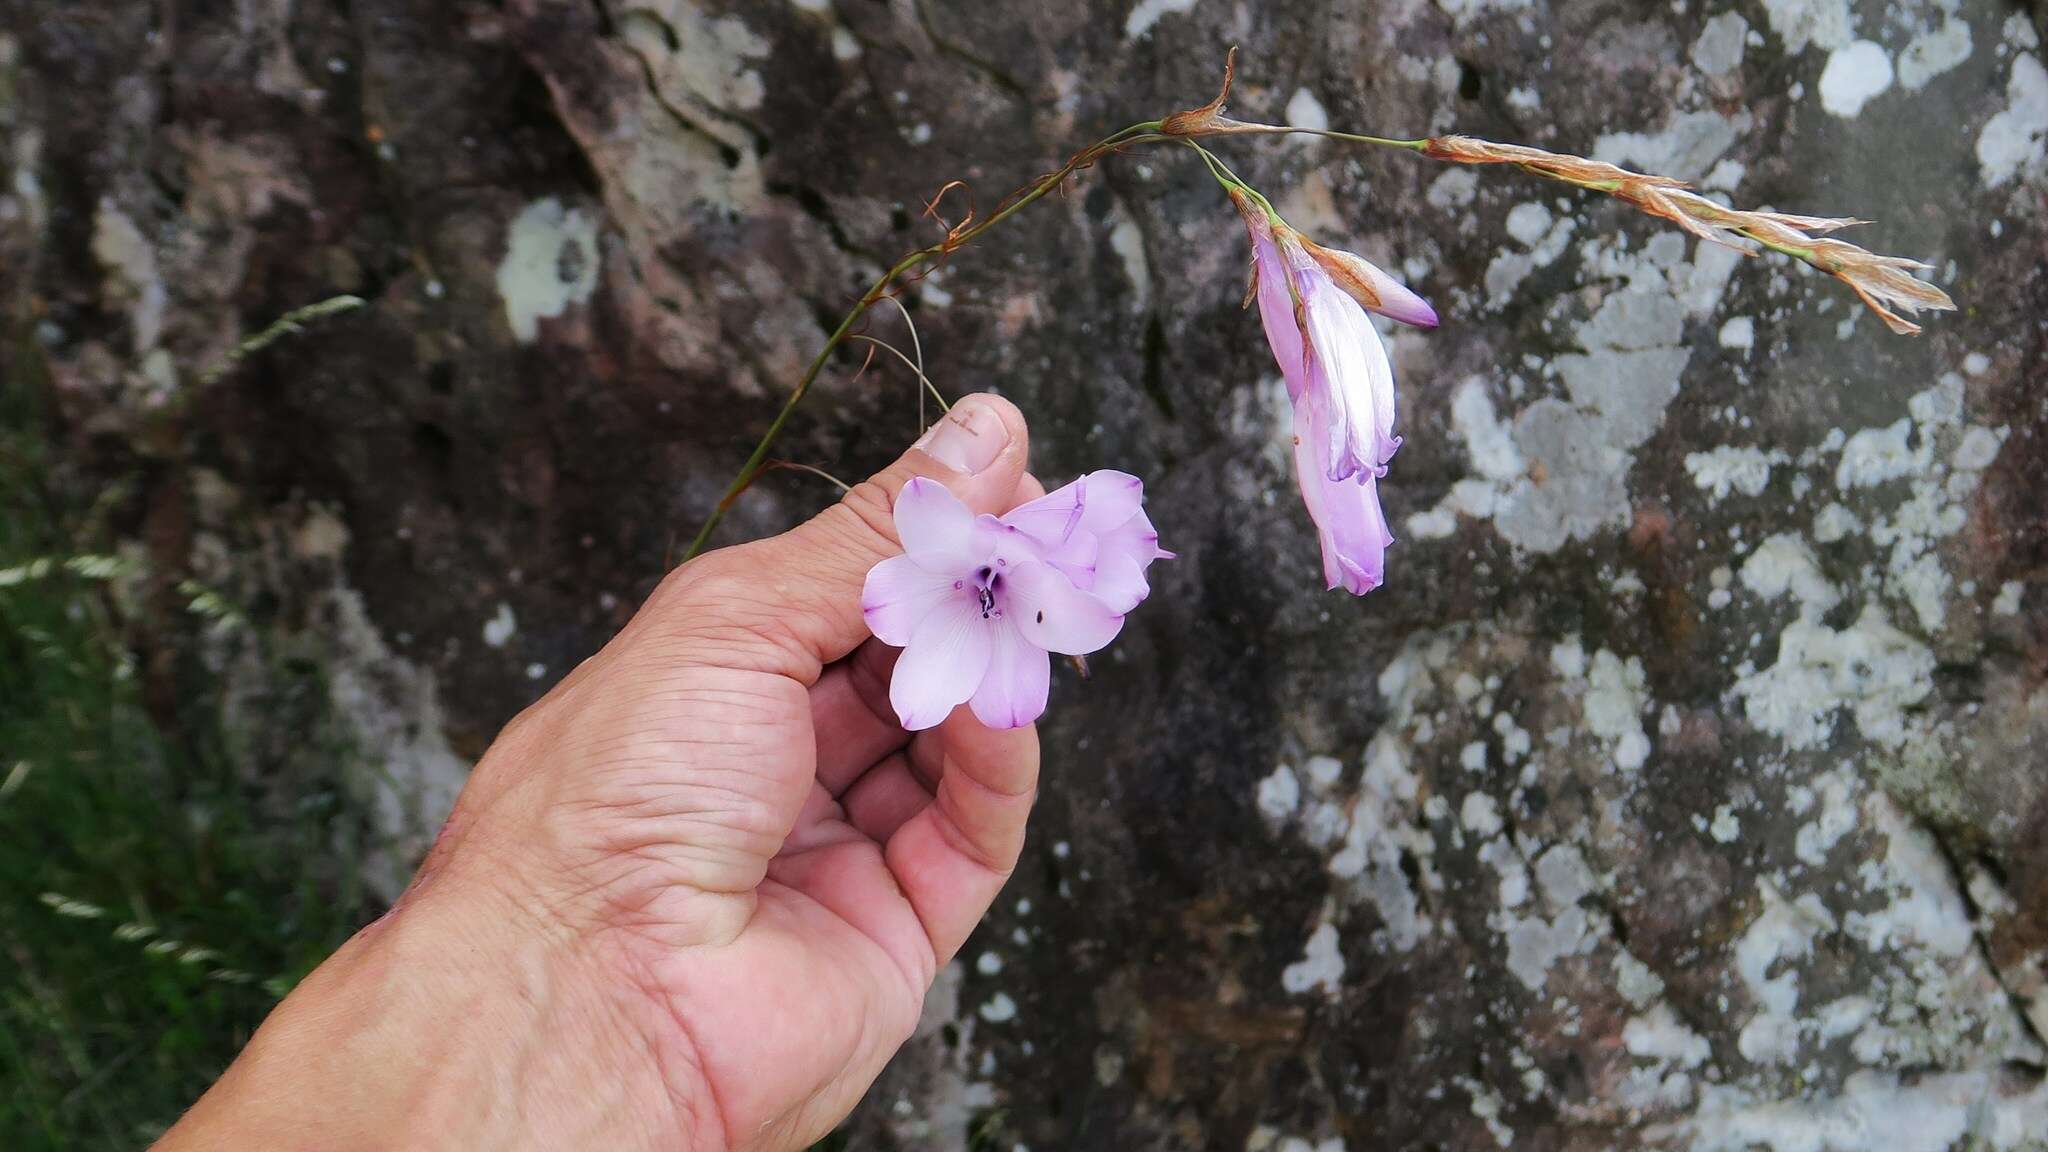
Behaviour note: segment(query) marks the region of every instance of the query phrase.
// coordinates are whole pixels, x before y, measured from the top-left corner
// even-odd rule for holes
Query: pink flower
[[[1254,289],[1266,335],[1294,402],[1293,432],[1298,480],[1321,540],[1327,586],[1361,594],[1381,584],[1384,573],[1384,550],[1392,540],[1377,498],[1376,483],[1402,441],[1393,433],[1395,402],[1392,368],[1383,343],[1366,313],[1369,309],[1418,326],[1434,326],[1438,318],[1425,302],[1374,265],[1353,254],[1322,248],[1271,216],[1242,193],[1232,192],[1252,238]]]
[[[1127,612],[1145,597],[1144,567],[1165,554],[1140,507],[1142,484],[1123,473],[1095,473],[1003,517],[977,516],[941,485],[925,478],[912,478],[895,501],[894,519],[905,554],[880,561],[867,575],[861,603],[869,628],[881,641],[904,648],[891,680],[890,700],[906,730],[930,729],[963,702],[990,728],[1012,728],[1031,723],[1046,709],[1052,652],[1083,656],[1113,641]]]

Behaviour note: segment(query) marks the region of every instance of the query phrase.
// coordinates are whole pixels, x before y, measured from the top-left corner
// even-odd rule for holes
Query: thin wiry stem
[[[771,460],[765,465],[764,470],[791,470],[804,472],[826,480],[835,486],[843,493],[848,493],[852,490],[849,484],[821,468],[789,460]]]
[[[877,338],[861,334],[853,334],[849,339],[866,343],[885,350],[895,356],[914,372],[921,384],[920,399],[927,392],[938,402],[944,412],[950,412],[950,405],[939,391],[936,386],[925,374],[920,364],[912,362],[910,358],[894,346]],[[925,429],[920,421],[920,433]]]
[[[950,407],[929,380],[925,377],[921,341],[914,319],[905,305],[893,294],[887,294],[882,298],[893,305],[902,317],[911,340],[915,357],[914,368],[925,387],[918,392],[918,430],[921,435],[927,428],[924,401],[927,388],[939,402],[943,412],[950,412]],[[893,346],[888,346],[891,351],[901,355]]]
[[[837,325],[799,380],[742,467],[705,520],[686,553],[686,560],[700,553],[735,500],[758,477],[768,459],[768,453],[833,352],[845,343],[855,323],[880,299],[901,276],[922,265],[952,253],[1064,184],[1067,178],[1109,154],[1158,138],[1159,120],[1135,123],[1078,151],[1059,168],[1016,193],[978,224],[965,221],[949,230],[944,240],[907,254],[878,277]]]
[[[1267,125],[1226,120],[1206,135],[1305,135],[1341,141],[1396,148],[1421,153],[1428,144],[1428,138],[1408,140],[1329,130],[1283,125]]]

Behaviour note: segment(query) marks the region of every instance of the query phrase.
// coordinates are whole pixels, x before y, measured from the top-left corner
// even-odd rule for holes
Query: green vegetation
[[[38,367],[18,344],[17,361],[0,374],[0,1149],[134,1149],[149,1143],[223,1070],[281,993],[378,910],[354,880],[368,833],[342,782],[347,746],[333,736],[317,661],[288,657],[221,594],[190,584],[157,591],[139,551],[119,548],[123,496],[83,499],[51,469]],[[232,724],[219,668],[231,661],[260,686],[237,685]]]

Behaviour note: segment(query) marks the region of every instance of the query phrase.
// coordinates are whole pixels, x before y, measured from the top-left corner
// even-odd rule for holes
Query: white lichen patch
[[[1367,746],[1362,773],[1348,795],[1342,789],[1343,763],[1327,756],[1310,757],[1299,774],[1284,766],[1260,781],[1258,806],[1262,816],[1277,828],[1292,827],[1309,846],[1329,852],[1328,869],[1346,896],[1371,904],[1382,922],[1370,939],[1380,949],[1406,953],[1436,927],[1422,912],[1420,896],[1407,877],[1411,867],[1427,890],[1441,890],[1443,883],[1432,862],[1437,845],[1426,827],[1421,781],[1409,767],[1410,748],[1404,730],[1429,721],[1414,712],[1419,695],[1432,682],[1426,654],[1412,645],[1381,674],[1380,688],[1394,706],[1389,721]]]
[[[1616,950],[1613,961],[1617,990],[1630,1005],[1639,1009],[1648,1007],[1662,996],[1666,986],[1662,978],[1626,949]]]
[[[455,753],[447,742],[434,674],[393,653],[372,622],[359,595],[338,584],[327,597],[334,658],[328,669],[328,695],[337,717],[372,770],[363,777],[372,794],[372,819],[390,847],[364,869],[369,882],[388,899],[396,897],[450,811],[471,767]]]
[[[1019,1011],[1013,998],[1002,992],[996,992],[977,1009],[977,1014],[981,1019],[990,1023],[1006,1023],[1015,1019]]]
[[[1794,854],[1802,863],[1817,868],[1825,865],[1829,855],[1842,838],[1856,827],[1858,820],[1855,799],[1859,788],[1856,776],[1846,768],[1835,768],[1816,779],[1810,788],[1801,787],[1808,804],[1798,806],[1802,815],[1817,796],[1820,808],[1814,819],[1801,825],[1795,834]]]
[[[1713,110],[1674,113],[1662,130],[1654,133],[1609,133],[1597,138],[1592,159],[1636,168],[1694,182],[1704,176],[1718,158],[1750,129],[1753,119],[1744,111],[1729,117]]]
[[[1631,656],[1625,660],[1607,649],[1599,649],[1588,658],[1576,636],[1554,645],[1550,660],[1566,696],[1580,699],[1585,727],[1602,742],[1612,769],[1630,773],[1642,768],[1651,748],[1641,717],[1651,708],[1645,671],[1639,658]]]
[[[1108,243],[1123,269],[1131,289],[1130,312],[1142,314],[1151,307],[1152,277],[1141,226],[1121,201],[1114,201],[1108,213]]]
[[[1482,519],[1491,517],[1498,493],[1524,473],[1525,465],[1510,428],[1500,421],[1483,377],[1473,376],[1460,383],[1453,394],[1451,408],[1453,435],[1464,443],[1475,478],[1455,482],[1449,495],[1435,508],[1410,516],[1406,526],[1410,535],[1422,539],[1440,539],[1454,533],[1459,515]]]
[[[1460,806],[1460,823],[1464,830],[1470,832],[1483,839],[1495,836],[1504,826],[1497,802],[1488,794],[1476,791],[1467,794]]]
[[[484,625],[481,632],[483,643],[492,648],[503,648],[517,632],[517,623],[514,611],[510,604],[501,602],[493,615]]]
[[[2037,56],[2027,52],[2014,55],[2006,91],[2007,106],[1988,120],[1978,136],[1975,149],[1985,187],[1996,188],[2041,168],[2048,145],[2048,73]]]
[[[1847,44],[1854,38],[1854,19],[1849,0],[1765,0],[1764,5],[1770,26],[1783,42],[1787,55],[1798,56],[1809,44],[1830,51]]]
[[[108,308],[128,312],[133,351],[140,358],[155,348],[161,338],[169,301],[168,291],[161,274],[154,246],[133,220],[109,198],[101,198],[95,214],[91,251],[105,274],[102,292]]]
[[[1431,929],[1431,923],[1421,916],[1418,898],[1403,869],[1404,856],[1427,864],[1435,849],[1434,840],[1414,823],[1419,807],[1419,780],[1407,767],[1408,748],[1400,738],[1383,729],[1367,748],[1365,771],[1351,805],[1341,849],[1329,859],[1330,874],[1350,881],[1354,891],[1372,903],[1382,918],[1383,926],[1374,936],[1396,951],[1407,952]],[[1434,877],[1434,870],[1425,870],[1425,880]]]
[[[1149,33],[1163,16],[1172,13],[1186,13],[1193,8],[1195,0],[1137,0],[1126,17],[1124,33],[1127,40],[1135,40]]]
[[[1961,957],[1971,948],[1974,931],[1960,887],[1932,835],[1909,819],[1882,793],[1875,793],[1865,804],[1873,824],[1888,840],[1881,867],[1864,869],[1865,886],[1889,897],[1889,901],[1873,911],[1850,911],[1843,919],[1844,932],[1871,950],[1925,949],[1950,961]]]
[[[1808,1026],[1794,1016],[1799,1002],[1799,976],[1794,962],[1810,957],[1816,935],[1836,929],[1835,919],[1818,897],[1808,893],[1790,901],[1772,884],[1760,884],[1762,911],[1734,945],[1734,970],[1757,1009],[1738,1035],[1737,1050],[1752,1064],[1789,1063],[1798,1058],[1802,1031]]]
[[[1285,109],[1285,122],[1290,126],[1317,131],[1328,130],[1329,122],[1327,112],[1322,104],[1308,88],[1298,88],[1290,99]]]
[[[1724,323],[1717,333],[1717,341],[1723,348],[1747,352],[1755,347],[1755,323],[1752,317],[1739,316],[1731,318]]]
[[[1889,55],[1882,46],[1868,40],[1856,40],[1832,52],[1819,80],[1819,93],[1823,107],[1835,117],[1850,119],[1856,117],[1868,102],[1890,88],[1894,79],[1893,66]]]
[[[1284,765],[1277,766],[1274,772],[1259,781],[1256,794],[1256,804],[1261,814],[1269,824],[1277,824],[1290,818],[1300,806],[1301,790],[1299,781],[1291,767]]]
[[[1498,310],[1510,303],[1523,281],[1537,269],[1547,267],[1556,262],[1566,251],[1577,225],[1575,220],[1567,215],[1549,223],[1546,230],[1524,241],[1523,236],[1532,236],[1531,226],[1536,216],[1526,210],[1518,221],[1512,209],[1509,214],[1510,227],[1518,227],[1525,251],[1502,250],[1490,261],[1482,280],[1487,296],[1487,307]],[[1526,204],[1517,207],[1525,210],[1532,206]]]
[[[1501,936],[1506,946],[1505,966],[1529,991],[1542,992],[1553,967],[1560,959],[1589,953],[1611,930],[1605,914],[1590,912],[1580,902],[1595,890],[1598,882],[1575,845],[1556,845],[1536,858],[1533,871],[1541,905],[1530,906],[1529,869],[1520,849],[1501,836],[1483,845],[1478,857],[1501,874],[1500,907],[1488,916],[1488,925]]]
[[[1918,450],[1912,444],[1913,421],[1903,417],[1889,426],[1859,430],[1849,437],[1841,452],[1835,475],[1837,487],[1846,492],[1856,488],[1876,486],[1924,470],[1930,459],[1930,451],[1924,438]]]
[[[1888,1072],[1859,1072],[1848,1077],[1839,1093],[1780,1098],[1737,1086],[1707,1086],[1696,1112],[1681,1123],[1653,1128],[1644,1134],[1651,1141],[1671,1141],[1694,1152],[1944,1152],[1967,1148],[1987,1152],[2030,1152],[2041,1147],[2041,1133],[2048,1132],[2048,1081],[2027,1085],[1994,1068],[1926,1074],[1909,1079]]]
[[[582,209],[566,207],[553,196],[530,203],[510,224],[505,252],[496,271],[496,284],[511,331],[521,344],[537,340],[540,320],[557,318],[590,299],[598,280],[601,254],[597,243],[598,221]]]
[[[1750,591],[1765,599],[1775,599],[1790,593],[1797,602],[1801,620],[1818,619],[1840,601],[1840,593],[1822,571],[1814,554],[1804,541],[1792,534],[1780,533],[1768,537],[1754,549],[1740,570],[1741,583]]]
[[[1475,474],[1457,483],[1433,508],[1409,521],[1423,539],[1450,534],[1459,515],[1490,519],[1505,540],[1523,550],[1544,554],[1630,521],[1631,505],[1627,482],[1633,450],[1654,435],[1677,392],[1690,354],[1682,336],[1687,319],[1708,315],[1717,304],[1740,254],[1717,245],[1700,245],[1688,264],[1684,237],[1664,232],[1633,253],[1602,239],[1583,246],[1588,275],[1619,286],[1596,296],[1599,305],[1575,333],[1582,351],[1559,356],[1543,367],[1563,386],[1564,395],[1540,398],[1514,415],[1505,438],[1496,432],[1502,423],[1477,385],[1463,412],[1453,409]],[[1496,269],[1505,259],[1533,254],[1509,253],[1495,258]],[[1552,235],[1571,221],[1568,216],[1552,225]]]
[[[2020,611],[2022,597],[2025,586],[2022,581],[2015,580],[2004,582],[1992,605],[1994,615],[2007,616],[2017,615]]]
[[[694,0],[641,0],[637,6],[625,10],[618,21],[621,38],[646,61],[654,81],[671,101],[685,101],[732,113],[758,110],[765,97],[765,83],[753,65],[771,55],[771,41],[755,33],[738,15],[712,15],[703,11]]]
[[[1717,14],[1708,20],[1691,48],[1690,57],[1695,67],[1708,76],[1722,76],[1737,70],[1743,59],[1749,24],[1740,13],[1732,10]]]
[[[1972,38],[1968,21],[1945,13],[1940,24],[1917,34],[1899,54],[1897,76],[1900,85],[1911,92],[1921,89],[1934,78],[1954,69],[1968,59],[1972,50]]]
[[[1345,963],[1339,947],[1339,937],[1336,928],[1325,918],[1311,933],[1304,946],[1303,958],[1283,969],[1281,982],[1284,990],[1292,994],[1320,991],[1325,996],[1334,998],[1340,990]]]
[[[1496,1090],[1469,1077],[1460,1077],[1454,1082],[1471,1097],[1470,1112],[1476,1118],[1482,1121],[1499,1148],[1508,1149],[1512,1147],[1515,1133],[1500,1119],[1505,1107],[1505,1101]]]
[[[1733,691],[1743,702],[1746,718],[1759,730],[1778,736],[1789,749],[1817,748],[1833,734],[1836,714],[1847,710],[1863,738],[1888,749],[1900,746],[1907,739],[1907,714],[1930,693],[1935,655],[1923,644],[1895,628],[1876,607],[1868,604],[1852,623],[1839,631],[1809,617],[1788,624],[1778,637],[1776,661],[1769,668],[1740,677]]]
[[[1478,178],[1475,172],[1468,168],[1451,168],[1443,172],[1434,179],[1425,192],[1424,199],[1427,204],[1441,211],[1449,212],[1469,207],[1477,196]]]
[[[1768,484],[1773,466],[1787,462],[1786,454],[1778,450],[1765,451],[1754,447],[1722,445],[1708,451],[1689,453],[1683,463],[1697,487],[1708,493],[1710,506],[1733,493],[1753,497],[1759,495]]]

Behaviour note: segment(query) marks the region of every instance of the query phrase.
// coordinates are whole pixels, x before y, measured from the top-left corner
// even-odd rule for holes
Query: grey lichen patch
[[[1691,356],[1682,339],[1686,322],[1712,314],[1740,255],[1722,247],[1702,243],[1689,263],[1684,238],[1668,233],[1655,236],[1639,254],[1601,240],[1584,245],[1584,260],[1595,276],[1619,282],[1574,330],[1580,349],[1542,364],[1543,374],[1563,385],[1563,395],[1539,398],[1514,416],[1508,436],[1482,385],[1461,385],[1454,402],[1453,421],[1464,439],[1474,476],[1455,485],[1434,509],[1411,518],[1407,527],[1420,538],[1449,536],[1458,515],[1490,518],[1500,535],[1517,548],[1543,554],[1631,522],[1628,475],[1637,449],[1659,429]]]
[[[599,280],[598,218],[579,207],[566,207],[556,197],[546,197],[527,205],[509,226],[505,252],[497,268],[496,283],[507,321],[516,340],[529,344],[538,338],[541,320],[561,317],[572,307],[588,302]]]
[[[163,333],[170,296],[160,270],[155,246],[135,221],[110,198],[101,198],[94,219],[92,254],[105,272],[104,306],[128,313],[134,354],[141,358],[155,349]]]

